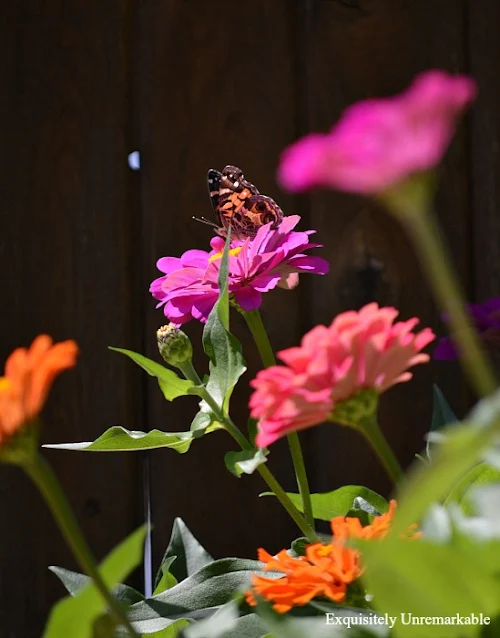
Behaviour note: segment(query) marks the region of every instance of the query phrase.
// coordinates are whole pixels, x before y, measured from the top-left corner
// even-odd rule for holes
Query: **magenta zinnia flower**
[[[289,289],[298,285],[298,274],[304,272],[323,274],[328,273],[329,265],[323,258],[303,254],[307,250],[321,246],[310,242],[308,237],[316,231],[297,232],[293,230],[300,220],[300,216],[286,216],[277,229],[271,231],[271,223],[259,229],[255,237],[232,242],[229,256],[228,271],[229,292],[242,309],[248,311],[256,309],[262,304],[262,294],[278,286]],[[157,262],[157,268],[165,274],[151,283],[150,291],[159,302],[158,307],[164,305],[164,314],[176,325],[182,325],[193,318],[205,322],[219,295],[218,279],[224,242],[220,236],[211,239],[212,251],[188,250],[180,258],[164,257]]]
[[[478,304],[467,304],[467,309],[471,319],[473,327],[482,341],[493,349],[500,351],[500,297],[496,297]],[[449,337],[443,337],[439,341],[434,351],[434,358],[440,360],[448,360],[457,359],[459,356],[453,339]],[[446,315],[444,319],[446,322]]]
[[[259,447],[264,447],[290,432],[310,427],[330,419],[336,406],[352,398],[361,391],[371,389],[380,394],[395,384],[409,380],[412,376],[408,368],[429,360],[429,356],[420,351],[435,338],[429,327],[417,333],[412,332],[418,322],[417,317],[403,322],[393,322],[399,313],[394,307],[381,308],[374,302],[359,310],[345,312],[336,317],[329,327],[317,326],[304,336],[300,346],[281,351],[278,355],[285,365],[273,366],[259,372],[250,385],[255,389],[250,400],[251,416],[259,420],[256,442]]]
[[[391,98],[366,100],[349,107],[340,120],[328,134],[314,134],[306,136],[284,151],[279,169],[279,180],[286,189],[293,192],[305,190],[315,186],[322,186],[363,194],[378,194],[413,174],[427,171],[435,167],[441,160],[453,136],[458,117],[476,95],[476,87],[473,79],[463,76],[452,76],[442,71],[434,70],[419,74],[406,92]]]

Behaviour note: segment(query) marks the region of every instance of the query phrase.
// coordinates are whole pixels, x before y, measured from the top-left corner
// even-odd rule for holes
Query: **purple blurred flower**
[[[481,339],[488,344],[500,346],[500,297],[495,297],[479,304],[468,304],[467,308],[470,315],[473,326]],[[440,339],[438,344],[434,351],[434,358],[440,360],[446,360],[457,359],[459,356],[453,339],[449,337],[444,337]],[[446,315],[444,319],[446,322]]]
[[[229,258],[228,271],[229,291],[241,308],[248,311],[256,309],[261,305],[263,293],[278,287],[290,289],[298,285],[298,273],[305,272],[325,275],[329,269],[328,262],[320,257],[307,255],[303,252],[321,245],[308,242],[309,238],[315,231],[296,232],[292,231],[300,220],[300,216],[287,216],[276,230],[271,230],[271,224],[261,227],[255,237],[232,242]],[[176,325],[181,325],[194,318],[204,323],[218,298],[218,278],[224,243],[222,237],[213,237],[210,243],[213,251],[189,250],[180,257],[162,257],[157,263],[157,267],[164,275],[153,281],[150,287],[151,294],[160,301],[157,307],[164,305],[164,314]]]
[[[476,85],[470,77],[454,76],[438,70],[431,70],[417,76],[407,91],[393,97],[366,100],[350,106],[328,134],[309,134],[284,151],[278,173],[280,183],[287,190],[297,192],[320,186],[368,195],[380,193],[402,181],[412,174],[427,171],[435,167],[441,160],[453,136],[458,117],[476,95]]]

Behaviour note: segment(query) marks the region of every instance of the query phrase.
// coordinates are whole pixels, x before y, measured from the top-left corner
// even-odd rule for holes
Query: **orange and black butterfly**
[[[209,221],[203,218],[199,220],[214,227],[216,233],[225,238],[230,223],[232,238],[239,240],[255,236],[260,227],[270,223],[272,229],[277,229],[283,218],[283,211],[273,199],[260,193],[254,185],[245,179],[243,172],[235,166],[227,165],[222,172],[212,169],[208,170],[207,181],[210,198],[218,224]]]

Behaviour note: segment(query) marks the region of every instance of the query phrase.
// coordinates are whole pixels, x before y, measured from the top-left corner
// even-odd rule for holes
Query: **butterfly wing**
[[[277,229],[283,220],[283,211],[275,201],[270,197],[258,194],[250,197],[246,200],[240,216],[245,233],[249,236],[255,236],[259,228],[267,224],[271,224],[271,229]]]
[[[217,219],[220,223],[219,206],[219,200],[220,188],[222,177],[222,173],[214,169],[209,169],[207,176],[207,184],[212,207]]]
[[[232,227],[233,238],[243,240],[249,237],[254,237],[261,226],[271,222],[273,230],[279,226],[283,218],[283,212],[276,202],[269,197],[260,194],[255,185],[245,179],[243,172],[238,167],[231,165],[226,165],[222,172],[211,168],[207,174],[207,185],[212,206],[218,225],[204,219],[200,220],[214,227],[218,235],[225,237],[230,223]]]

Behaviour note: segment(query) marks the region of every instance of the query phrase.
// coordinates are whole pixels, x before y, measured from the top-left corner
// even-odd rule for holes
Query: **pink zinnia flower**
[[[298,284],[298,273],[305,272],[323,274],[328,273],[329,265],[323,258],[303,254],[307,250],[321,246],[310,242],[308,237],[316,231],[297,232],[293,230],[300,220],[300,216],[287,216],[276,230],[271,230],[271,223],[259,229],[255,237],[232,242],[229,256],[228,271],[229,292],[242,309],[248,311],[256,309],[261,305],[263,293],[278,287],[290,289]],[[151,283],[150,291],[159,302],[158,306],[164,305],[164,314],[176,325],[182,325],[193,318],[205,322],[219,295],[218,279],[224,242],[220,236],[211,239],[212,251],[188,250],[180,258],[164,257],[157,262],[157,268],[165,274]]]
[[[476,95],[476,86],[473,80],[465,76],[452,76],[442,71],[434,70],[419,74],[406,92],[391,98],[366,100],[349,107],[340,120],[328,134],[313,134],[305,137],[284,151],[279,171],[279,181],[289,191],[302,191],[315,186],[323,186],[351,192],[366,194],[377,194],[394,185],[413,174],[428,171],[440,162],[453,136],[458,117]]]
[[[370,303],[360,310],[345,312],[336,317],[329,327],[317,326],[304,336],[300,346],[281,351],[278,356],[286,365],[273,366],[259,372],[250,385],[255,389],[250,400],[251,416],[259,420],[259,430],[256,440],[258,446],[264,447],[290,432],[310,427],[329,419],[336,405],[353,397],[362,390],[373,389],[379,394],[397,383],[408,381],[412,376],[407,368],[429,360],[429,355],[419,352],[435,338],[429,327],[417,333],[411,332],[419,321],[415,318],[402,322],[394,322],[399,313],[396,309],[389,307],[380,308],[376,303]]]

